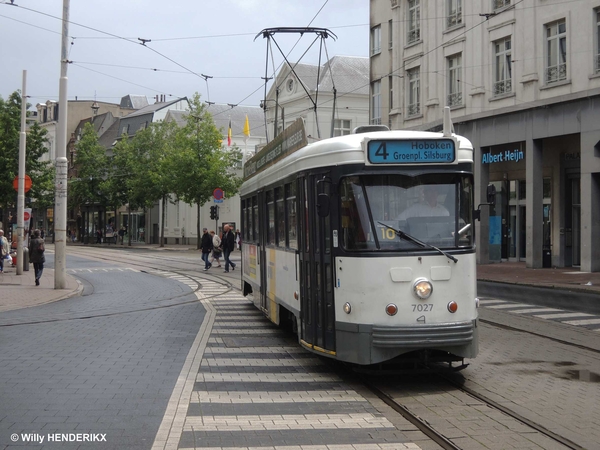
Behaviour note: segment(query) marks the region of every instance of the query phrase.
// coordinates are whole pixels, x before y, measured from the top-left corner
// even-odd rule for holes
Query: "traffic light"
[[[218,220],[219,219],[218,212],[218,206],[215,205],[210,207],[210,218],[214,220]]]

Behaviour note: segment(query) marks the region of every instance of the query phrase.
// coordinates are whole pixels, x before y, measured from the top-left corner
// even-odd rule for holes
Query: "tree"
[[[174,192],[187,203],[197,205],[197,235],[201,237],[200,222],[200,210],[202,205],[209,201],[215,188],[220,187],[231,197],[237,193],[241,183],[240,177],[236,175],[235,169],[241,161],[241,150],[236,147],[225,151],[222,146],[222,133],[216,127],[210,114],[200,100],[200,96],[197,92],[190,102],[190,111],[187,115],[187,122],[180,132],[177,144],[179,149],[171,163],[171,169],[176,180]],[[198,249],[202,242],[198,239]]]
[[[16,193],[11,182],[18,174],[20,125],[21,111],[21,94],[16,90],[5,100],[0,96],[0,165],[2,172],[0,179],[0,207],[8,207],[16,204]],[[26,173],[32,178],[32,188],[26,195],[32,198],[32,206],[42,208],[53,204],[53,188],[54,172],[51,162],[41,160],[42,156],[48,151],[45,145],[47,143],[46,130],[42,128],[35,122],[27,131],[26,146]]]
[[[177,125],[173,122],[152,122],[149,127],[139,132],[130,140],[129,155],[129,165],[131,172],[131,176],[128,182],[130,196],[129,203],[131,207],[150,209],[156,201],[162,200],[163,208],[160,236],[160,246],[164,248],[164,230],[166,202],[170,200],[174,190],[175,177],[172,171],[172,162],[177,149],[176,143],[178,139],[177,135],[179,131]]]
[[[74,163],[76,170],[76,177],[71,179],[68,192],[68,201],[70,209],[78,209],[85,205],[97,205],[106,207],[108,202],[107,189],[107,176],[108,160],[106,156],[106,150],[99,143],[97,134],[91,123],[86,123],[82,133],[81,138],[75,145],[75,159]]]

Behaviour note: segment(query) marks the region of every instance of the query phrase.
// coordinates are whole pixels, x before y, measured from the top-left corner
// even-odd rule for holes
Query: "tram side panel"
[[[473,358],[478,352],[475,259],[475,253],[457,256],[458,264],[442,256],[373,258],[349,257],[336,257],[335,302],[337,354],[338,359],[361,364],[371,364],[385,361],[414,350],[435,349],[448,352],[461,358]],[[433,284],[432,296],[426,299],[419,299],[413,292],[414,281],[423,277]],[[397,313],[392,316],[385,311],[388,304],[397,305]],[[458,304],[457,312],[451,313],[447,306],[452,300]],[[351,306],[349,315],[344,308],[346,302]]]
[[[293,295],[299,292],[299,286],[297,272],[297,255],[295,251],[286,251],[269,247],[266,251],[266,279],[265,294],[267,298],[265,315],[274,323],[279,325],[280,315],[279,304],[299,318],[300,307],[299,300]],[[258,256],[258,245],[247,245],[247,252],[243,254],[244,262],[244,281],[250,284],[253,290],[253,301],[256,307],[260,309],[260,291],[261,269]]]

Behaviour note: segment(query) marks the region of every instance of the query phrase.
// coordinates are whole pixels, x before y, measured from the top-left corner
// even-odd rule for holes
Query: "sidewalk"
[[[478,281],[486,281],[536,287],[554,288],[555,289],[584,292],[592,294],[600,294],[600,272],[582,272],[576,267],[536,269],[527,268],[525,262],[501,262],[503,263],[486,264],[477,266],[477,277]]]
[[[45,268],[39,286],[35,286],[33,266],[31,263],[28,271],[23,271],[23,275],[16,275],[16,267],[4,264],[4,273],[0,274],[0,312],[2,312],[35,306],[79,295],[81,294],[83,287],[75,278],[66,273],[66,289],[54,289],[54,270]]]

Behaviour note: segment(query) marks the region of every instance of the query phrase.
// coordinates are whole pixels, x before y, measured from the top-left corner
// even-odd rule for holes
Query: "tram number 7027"
[[[433,304],[411,304],[413,312],[428,312],[432,311],[433,307]]]

